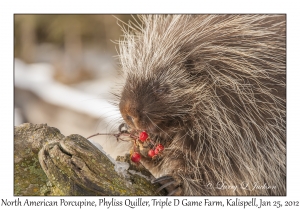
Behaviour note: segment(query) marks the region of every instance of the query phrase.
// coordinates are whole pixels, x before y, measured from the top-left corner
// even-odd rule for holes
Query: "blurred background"
[[[123,80],[120,74],[117,56],[118,40],[122,39],[121,27],[117,24],[127,23],[135,17],[128,15],[28,15],[14,15],[14,92],[15,126],[27,122],[38,124],[45,123],[49,126],[58,128],[63,135],[78,134],[87,137],[98,132],[116,132],[117,127],[121,122],[121,117],[118,110],[117,101],[111,93],[117,93],[122,86]],[[91,141],[97,146],[101,145],[113,157],[121,153],[117,148],[124,151],[124,145],[107,136],[92,137]]]

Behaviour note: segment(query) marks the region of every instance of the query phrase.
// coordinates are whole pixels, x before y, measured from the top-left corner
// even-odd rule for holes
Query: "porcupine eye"
[[[154,93],[157,97],[162,96],[166,94],[169,94],[169,89],[168,85],[164,84],[165,85],[162,85],[157,82],[157,83],[154,84],[153,91]]]
[[[128,121],[132,122],[133,124],[133,120],[131,116],[127,115],[126,117]]]
[[[156,94],[163,94],[167,92],[167,88],[166,87],[162,87],[156,90],[155,91]]]

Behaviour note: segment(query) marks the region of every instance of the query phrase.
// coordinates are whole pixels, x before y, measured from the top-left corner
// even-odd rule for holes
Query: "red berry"
[[[152,157],[156,155],[154,150],[152,149],[151,148],[148,152],[148,156],[152,158]]]
[[[164,146],[162,144],[158,144],[160,145],[157,145],[156,149],[158,149],[158,151],[163,151],[164,150]]]
[[[148,135],[146,131],[142,131],[139,135],[139,139],[143,142],[148,138]]]
[[[154,151],[156,155],[157,154],[164,150],[164,146],[162,144],[158,144],[155,149]]]
[[[136,163],[140,161],[141,157],[139,153],[137,152],[133,152],[135,153],[132,153],[131,157],[131,161]]]

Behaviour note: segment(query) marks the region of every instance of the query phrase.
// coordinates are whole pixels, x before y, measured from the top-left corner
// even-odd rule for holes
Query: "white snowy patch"
[[[128,170],[129,173],[135,175],[137,175],[144,178],[149,181],[151,181],[151,178],[145,175],[144,175],[140,172],[139,172],[132,170]]]
[[[128,178],[129,176],[127,172],[128,172],[129,164],[125,162],[115,161],[115,163],[113,164],[115,164],[114,168],[116,172],[124,177],[124,178]]]

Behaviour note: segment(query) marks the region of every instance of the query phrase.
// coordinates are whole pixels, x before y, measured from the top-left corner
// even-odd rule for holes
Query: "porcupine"
[[[286,195],[286,116],[285,112],[286,102],[285,90],[286,66],[286,15],[248,15],[141,15],[139,24],[130,24],[131,31],[125,30],[124,40],[120,40],[120,64],[126,80],[120,96],[119,108],[123,118],[130,129],[137,131],[146,130],[155,143],[162,143],[166,148],[155,161],[145,156],[141,162],[156,178],[155,182],[164,182],[163,188],[168,188],[171,195]]]

